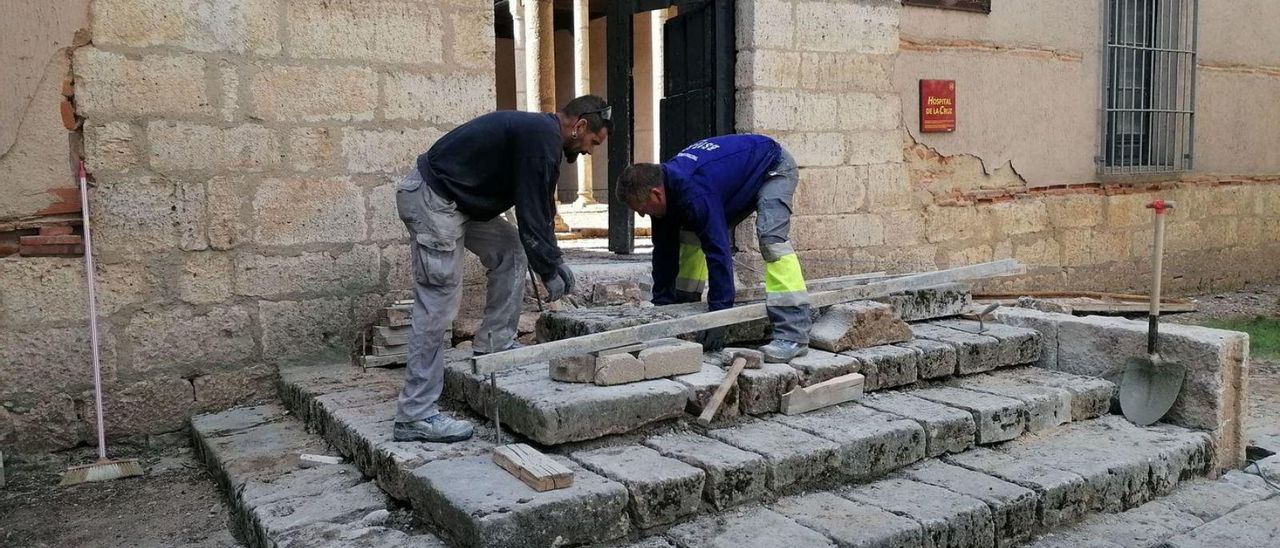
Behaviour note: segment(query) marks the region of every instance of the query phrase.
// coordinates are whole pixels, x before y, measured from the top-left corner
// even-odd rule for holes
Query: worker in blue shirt
[[[798,180],[798,170],[792,157],[773,139],[760,135],[743,134],[714,137],[696,142],[663,164],[636,164],[628,167],[618,179],[617,196],[639,214],[652,216],[653,260],[653,301],[655,305],[699,301],[709,281],[708,304],[711,311],[733,307],[735,296],[731,230],[753,212],[757,213],[756,228],[760,251],[765,261],[766,308],[773,327],[773,341],[760,348],[768,362],[782,363],[807,353],[811,323],[810,304],[800,264],[789,238],[792,197]],[[699,334],[705,349],[712,350],[723,346],[723,329],[712,329]]]

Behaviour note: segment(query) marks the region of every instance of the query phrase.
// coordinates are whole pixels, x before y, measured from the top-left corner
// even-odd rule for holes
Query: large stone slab
[[[1072,394],[1066,389],[1028,384],[1006,378],[998,372],[959,378],[947,383],[951,386],[1016,399],[1026,404],[1024,408],[1027,413],[1026,431],[1030,433],[1043,432],[1071,421],[1072,413]]]
[[[923,428],[914,421],[856,405],[840,405],[797,415],[779,415],[771,419],[838,444],[839,476],[848,479],[865,479],[878,477],[924,458],[926,442]]]
[[[893,307],[887,304],[870,301],[856,301],[830,306],[813,325],[810,331],[810,346],[831,352],[837,352],[905,341],[911,339],[911,331],[907,324],[894,313]]]
[[[800,372],[800,386],[810,386],[821,382],[852,373],[858,373],[861,368],[861,364],[856,358],[811,348],[806,355],[792,359],[788,364]]]
[[[917,548],[923,544],[922,527],[913,520],[904,518],[871,505],[855,502],[827,492],[817,492],[807,495],[783,498],[771,505],[771,509],[784,515],[804,526],[817,531],[833,539],[843,548]]]
[[[574,484],[569,488],[538,492],[494,464],[490,456],[476,456],[431,462],[415,470],[409,494],[415,510],[450,534],[457,543],[470,546],[548,546],[561,543],[582,544],[611,540],[625,535],[629,529],[626,514],[628,494],[625,485],[602,477],[562,457],[553,457],[574,471]]]
[[[743,369],[737,382],[739,393],[739,407],[743,414],[759,415],[779,412],[783,395],[798,386],[800,381],[800,372],[786,364],[773,364],[765,363],[758,369]]]
[[[929,548],[991,546],[995,543],[994,528],[990,510],[985,503],[977,499],[928,484],[897,478],[891,478],[841,491],[840,495],[852,500],[872,505],[914,520],[922,525],[923,531],[923,546]]]
[[[976,439],[976,424],[973,415],[968,411],[915,397],[908,392],[886,391],[866,395],[859,403],[867,407],[894,414],[917,422],[923,427],[926,440],[926,457],[937,457],[946,453],[959,453],[974,446]]]
[[[635,525],[643,529],[674,522],[698,511],[704,484],[704,472],[681,461],[663,456],[653,449],[636,445],[623,445],[573,453],[572,458],[590,470],[624,484],[630,495],[628,510]]]
[[[641,306],[633,304],[545,311],[538,318],[535,329],[539,341],[557,340],[699,314],[707,312],[705,303],[689,303],[663,306]],[[767,340],[771,331],[771,325],[766,317],[759,320],[727,326],[724,331],[726,344],[751,343]],[[694,335],[681,336],[686,339]]]
[[[1103,379],[1078,375],[1031,366],[1006,369],[997,373],[1001,378],[1031,385],[1064,389],[1071,393],[1071,420],[1078,421],[1099,417],[1109,412],[1112,399],[1116,392],[1116,385]]]
[[[897,314],[905,321],[912,322],[959,315],[972,303],[971,293],[969,284],[953,283],[894,294],[875,300],[892,305]]]
[[[895,345],[916,350],[918,355],[917,370],[920,379],[931,379],[947,377],[956,374],[957,362],[957,351],[953,346],[943,343],[926,339],[916,339]]]
[[[841,355],[857,359],[862,365],[859,372],[866,377],[866,391],[881,390],[915,383],[918,379],[917,366],[919,354],[913,349],[890,345],[881,345],[845,352]]]
[[[1195,516],[1205,521],[1214,520],[1242,506],[1271,496],[1275,494],[1259,476],[1231,470],[1215,481],[1205,480],[1198,480],[1181,483],[1174,492],[1160,501],[1178,510]]]
[[[768,464],[769,488],[776,490],[792,486],[815,484],[837,475],[841,462],[838,444],[777,422],[762,420],[716,430],[709,431],[707,435],[741,449],[764,456]]]
[[[1230,547],[1237,548],[1263,548],[1275,546],[1276,539],[1280,539],[1280,520],[1275,519],[1280,513],[1280,497],[1273,497],[1266,500],[1249,504],[1218,519],[1209,522],[1188,532],[1170,538],[1162,545],[1171,548]]]
[[[323,522],[289,531],[276,539],[276,545],[280,548],[309,548],[317,546],[352,548],[376,547],[381,548],[447,548],[446,544],[434,536],[421,534],[411,535],[401,531],[380,526],[369,526],[358,523],[352,524],[338,524]]]
[[[1123,546],[1157,546],[1165,539],[1190,530],[1203,524],[1203,520],[1193,515],[1178,511],[1159,501],[1154,501],[1120,514],[1101,514],[1092,516],[1084,522],[1060,535],[1063,540],[1074,539],[1085,545],[1095,542],[1105,542]]]
[[[693,548],[741,548],[749,546],[788,546],[821,548],[838,546],[822,534],[801,525],[777,512],[765,508],[757,507],[741,512],[732,512],[707,516],[694,521],[673,527],[666,536],[682,547]]]
[[[979,448],[945,457],[945,462],[980,472],[1034,490],[1039,497],[1037,514],[1042,528],[1051,529],[1076,521],[1089,512],[1095,494],[1081,476],[1035,461],[1021,460],[997,451]]]
[[[1035,365],[1042,368],[1054,370],[1059,369],[1057,365],[1058,351],[1058,323],[1062,317],[1069,317],[1069,314],[1059,314],[1018,307],[1000,307],[994,313],[997,321],[1012,326],[1033,329],[1040,333],[1041,350]]]
[[[1012,546],[1031,537],[1038,528],[1037,512],[1038,496],[1034,491],[988,475],[938,461],[931,461],[910,467],[900,474],[911,480],[936,486],[983,501],[989,506],[993,519],[995,537],[998,546]]]
[[[936,341],[950,345],[956,349],[956,373],[963,375],[985,372],[1008,364],[1001,363],[1001,344],[996,338],[968,333],[927,323],[921,324],[912,324],[911,328],[915,338]]]
[[[685,434],[673,433],[647,439],[644,444],[664,455],[697,467],[705,471],[704,498],[713,508],[720,510],[761,498],[767,489],[768,470],[767,461],[760,455],[739,449],[720,441],[691,433]]]
[[[315,523],[330,522],[349,522],[354,521],[374,511],[387,509],[391,500],[372,482],[364,482],[346,489],[326,491],[311,496],[282,500],[257,507],[252,510],[253,519],[260,530],[268,531],[272,536]]]
[[[975,421],[977,432],[977,444],[988,444],[1011,440],[1021,436],[1026,430],[1029,415],[1026,403],[1012,398],[981,392],[950,387],[939,387],[911,391],[911,395],[924,399],[971,412]]]
[[[947,319],[933,322],[937,325],[972,333],[980,333],[985,336],[996,338],[1001,344],[1001,350],[999,360],[1002,366],[1026,364],[1036,362],[1042,349],[1039,332],[1033,329],[1017,327],[995,322],[979,322],[974,320],[958,319]]]

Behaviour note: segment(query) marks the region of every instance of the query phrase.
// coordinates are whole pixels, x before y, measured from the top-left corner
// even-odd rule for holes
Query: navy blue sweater
[[[756,207],[757,193],[781,155],[781,146],[775,141],[763,135],[744,134],[714,137],[694,143],[662,165],[668,210],[664,217],[653,219],[653,303],[659,305],[675,302],[674,284],[679,268],[679,231],[685,230],[695,233],[699,238],[708,266],[708,302],[710,311],[730,308],[734,302],[733,262],[731,246],[731,221],[746,218]]]
[[[416,160],[418,169],[432,190],[456,203],[459,211],[478,222],[490,220],[514,206],[519,225],[519,235],[532,269],[544,278],[553,274],[561,260],[561,254],[555,239],[553,221],[555,213],[554,198],[560,163],[563,154],[559,123],[554,114],[507,111],[499,111],[478,117],[448,132]]]

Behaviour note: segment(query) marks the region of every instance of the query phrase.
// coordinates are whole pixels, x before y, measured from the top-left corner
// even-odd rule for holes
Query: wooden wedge
[[[540,492],[571,487],[573,483],[573,471],[560,463],[525,444],[509,444],[495,447],[493,451],[493,459],[496,464],[535,490]]]

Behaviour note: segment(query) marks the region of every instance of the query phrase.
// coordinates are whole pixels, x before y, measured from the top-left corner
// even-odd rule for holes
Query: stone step
[[[196,416],[191,419],[193,437],[197,451],[228,496],[232,511],[232,526],[239,540],[252,547],[310,547],[329,546],[444,547],[444,543],[429,533],[403,530],[386,526],[393,508],[392,500],[350,463],[300,468],[298,454],[331,454],[328,444],[319,436],[307,433],[303,424],[278,405],[270,404]]]

